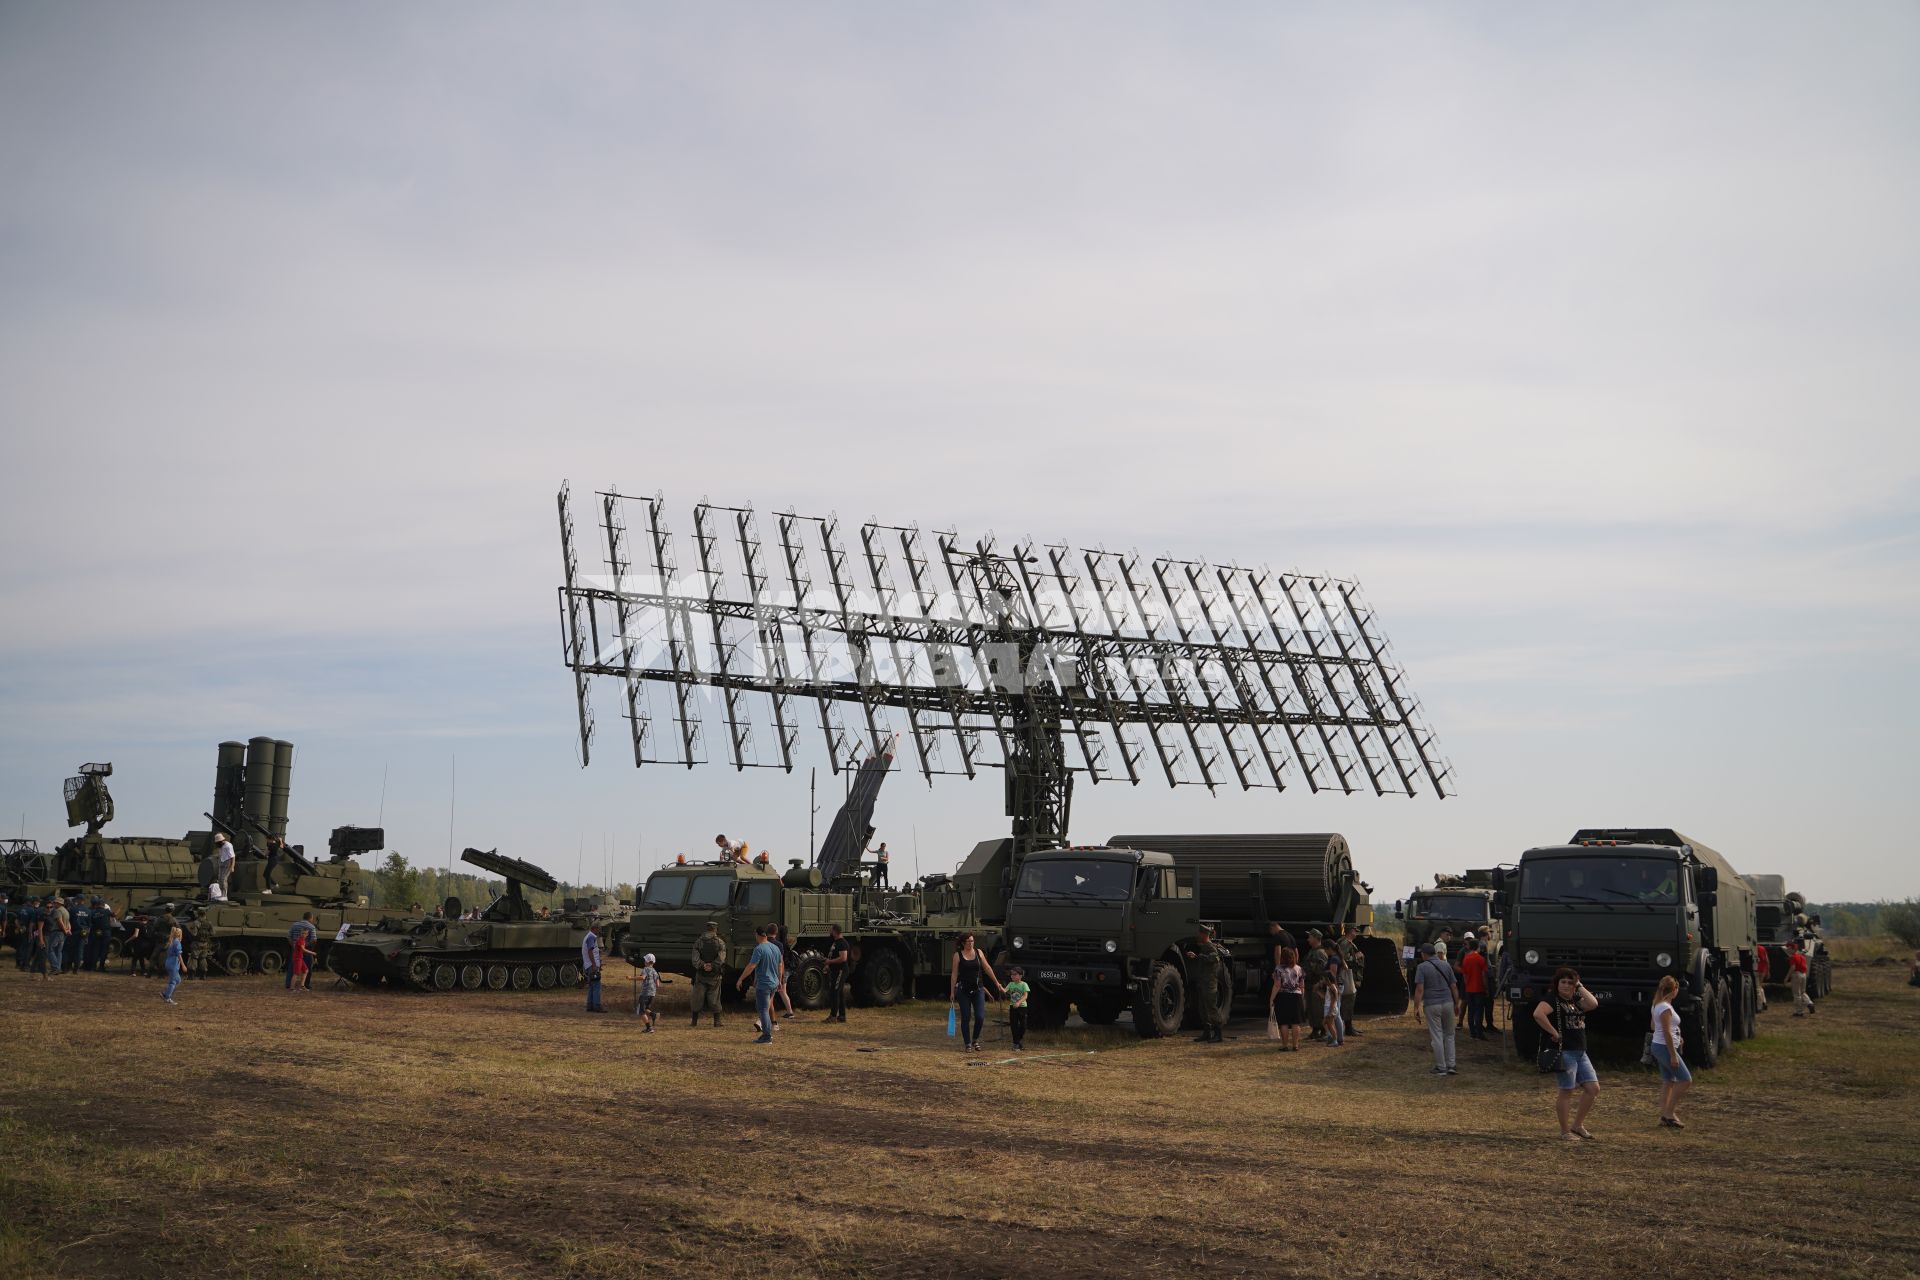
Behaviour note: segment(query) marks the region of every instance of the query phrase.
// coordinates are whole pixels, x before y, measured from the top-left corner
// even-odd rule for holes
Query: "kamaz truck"
[[[1463,952],[1462,944],[1467,933],[1473,933],[1488,961],[1497,964],[1504,938],[1503,903],[1493,887],[1495,873],[1491,868],[1456,874],[1436,873],[1433,888],[1414,890],[1403,903],[1396,903],[1395,917],[1402,922],[1402,946],[1417,948],[1425,943],[1439,941],[1444,931],[1451,931],[1454,941],[1448,957],[1456,966]]]
[[[1104,845],[1033,851],[1022,862],[1005,918],[1006,950],[996,968],[1019,963],[1033,992],[1030,1025],[1058,1024],[1073,1005],[1090,1025],[1111,1024],[1127,1010],[1140,1037],[1170,1036],[1191,1023],[1199,1004],[1189,986],[1184,950],[1204,921],[1231,957],[1218,971],[1215,1000],[1263,1009],[1271,973],[1269,924],[1280,923],[1304,945],[1306,931],[1317,927],[1329,938],[1350,922],[1367,928],[1373,920],[1368,887],[1355,875],[1345,840],[1336,834],[1284,835],[1128,834],[1111,837]],[[1392,940],[1362,935],[1366,971],[1356,1008],[1371,1011],[1403,1011],[1407,995]]]
[[[1497,872],[1496,884],[1507,896],[1506,961],[1501,968],[1519,1055],[1531,1059],[1539,1041],[1533,1014],[1559,966],[1572,966],[1600,1003],[1588,1026],[1639,1034],[1649,1028],[1653,992],[1661,976],[1672,975],[1681,982],[1677,1003],[1688,1061],[1712,1067],[1733,1041],[1754,1035],[1758,1010],[1754,894],[1722,855],[1694,839],[1665,828],[1590,828],[1578,830],[1567,844],[1527,849],[1515,870]]]

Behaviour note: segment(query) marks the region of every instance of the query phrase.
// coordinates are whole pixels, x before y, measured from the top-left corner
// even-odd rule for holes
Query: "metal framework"
[[[589,761],[596,728],[588,691],[596,676],[619,680],[636,765],[706,761],[706,709],[726,731],[722,757],[736,768],[794,768],[802,703],[811,700],[832,769],[853,769],[903,735],[924,777],[1002,768],[1017,852],[1065,842],[1074,776],[1135,784],[1156,771],[1170,784],[1374,793],[1452,795],[1452,774],[1356,583],[1321,576],[1021,542],[867,523],[849,540],[836,518],[777,513],[773,545],[763,545],[751,507],[694,506],[692,565],[679,564],[662,497],[633,498],[611,490],[597,494],[606,573],[581,572],[567,487],[558,494],[564,577],[559,593],[563,656],[574,677],[583,765]],[[636,571],[628,550],[629,513],[645,544],[646,566]],[[671,688],[663,709],[649,691]],[[769,732],[754,733],[757,707]]]

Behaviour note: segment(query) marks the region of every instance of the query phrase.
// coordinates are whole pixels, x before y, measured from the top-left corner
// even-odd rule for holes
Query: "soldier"
[[[205,979],[211,970],[213,943],[211,924],[205,918],[196,918],[186,928],[186,942],[189,974],[196,979]]]
[[[115,921],[112,907],[100,898],[94,898],[93,903],[88,962],[88,967],[95,972],[106,972],[108,955],[111,936]]]
[[[1323,945],[1323,937],[1318,929],[1310,929],[1307,934],[1307,950],[1302,957],[1302,965],[1309,995],[1309,1023],[1314,1027],[1308,1039],[1318,1041],[1327,1039],[1324,1028],[1314,1022],[1313,1016],[1321,1011],[1313,1005],[1316,999],[1324,1001],[1323,985],[1328,967],[1328,955]]]
[[[846,981],[851,957],[850,950],[839,923],[829,926],[829,937],[824,964],[828,983],[829,1011],[826,1021],[846,1023]]]
[[[1348,923],[1338,951],[1344,966],[1340,999],[1340,1013],[1344,1036],[1363,1034],[1353,1025],[1353,1016],[1357,993],[1365,974],[1365,958],[1359,943],[1359,930],[1356,924]]]
[[[1213,941],[1211,927],[1203,923],[1198,926],[1197,936],[1185,951],[1189,986],[1203,1025],[1202,1034],[1194,1039],[1199,1043],[1222,1043],[1226,1012],[1216,999],[1220,966],[1225,960],[1225,952]]]
[[[702,1012],[711,1011],[715,1029],[721,1026],[721,985],[723,981],[727,951],[716,921],[708,920],[704,934],[693,944],[691,961],[692,983],[692,1012],[691,1025],[697,1027]]]

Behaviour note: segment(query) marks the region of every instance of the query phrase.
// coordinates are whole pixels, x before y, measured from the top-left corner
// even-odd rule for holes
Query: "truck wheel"
[[[1070,1009],[1070,1002],[1063,997],[1042,992],[1034,992],[1029,995],[1028,1008],[1028,1025],[1030,1030],[1055,1030],[1065,1025]]]
[[[827,980],[824,958],[816,953],[809,952],[798,957],[797,972],[789,977],[789,994],[796,1008],[814,1010],[824,1008],[827,1002]]]
[[[1717,989],[1711,987],[1701,1003],[1691,1014],[1682,1017],[1683,1056],[1689,1053],[1698,1054],[1697,1062],[1701,1067],[1710,1068],[1718,1064],[1719,1053]]]
[[[859,977],[859,991],[865,1004],[875,1007],[888,1007],[898,1002],[905,994],[905,968],[896,949],[882,945],[875,949],[862,967]]]
[[[1538,1025],[1533,1019],[1530,1011],[1519,1005],[1509,1004],[1509,1024],[1517,1056],[1524,1061],[1535,1063],[1540,1045],[1541,1034]]]
[[[1732,998],[1732,990],[1727,979],[1723,977],[1718,985],[1719,998],[1718,1005],[1719,1021],[1717,1034],[1719,1038],[1719,1051],[1723,1054],[1729,1051],[1733,1040],[1732,1027],[1735,1015]]]
[[[1735,1041],[1746,1040],[1750,1034],[1748,1019],[1749,996],[1750,990],[1745,972],[1736,972],[1731,979],[1734,996],[1731,1006],[1731,1038]]]
[[[222,954],[220,963],[225,972],[233,976],[243,976],[251,970],[252,959],[246,948],[236,945],[225,950]]]
[[[1144,990],[1136,996],[1133,1011],[1136,1032],[1143,1038],[1155,1038],[1176,1034],[1183,1024],[1187,1001],[1183,977],[1178,969],[1166,962],[1154,962]]]
[[[1108,1026],[1116,1022],[1125,1005],[1118,999],[1110,997],[1096,997],[1076,1002],[1082,1019],[1087,1025]]]

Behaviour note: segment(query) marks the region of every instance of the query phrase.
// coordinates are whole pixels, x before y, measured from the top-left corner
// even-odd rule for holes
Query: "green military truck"
[[[1005,963],[1020,963],[1033,990],[1034,1025],[1058,1024],[1073,1006],[1089,1024],[1106,1025],[1130,1011],[1136,1033],[1147,1038],[1169,1035],[1194,1024],[1198,1003],[1189,987],[1184,950],[1203,921],[1213,926],[1230,959],[1216,972],[1214,999],[1229,1006],[1264,1009],[1271,973],[1269,924],[1279,923],[1302,941],[1312,927],[1331,937],[1350,922],[1366,929],[1372,922],[1370,891],[1354,871],[1345,838],[1327,833],[1296,835],[1129,834],[1113,836],[1105,845],[1033,851],[1024,858],[1007,911]],[[1363,934],[1359,946],[1367,964],[1355,1009],[1371,1012],[1404,1010],[1407,995],[1392,940]]]
[[[1457,965],[1466,933],[1472,932],[1489,961],[1497,965],[1504,938],[1503,903],[1494,888],[1494,869],[1482,869],[1456,874],[1436,873],[1432,889],[1415,889],[1403,903],[1396,903],[1395,916],[1401,923],[1402,948],[1417,948],[1425,943],[1439,941],[1443,932],[1450,930],[1455,941],[1448,959]]]
[[[824,960],[831,925],[839,925],[852,951],[849,995],[867,1005],[887,1006],[914,995],[922,984],[944,983],[958,938],[975,925],[958,877],[928,876],[915,888],[896,891],[871,885],[856,873],[843,874],[826,883],[820,869],[795,862],[782,872],[761,861],[674,862],[649,876],[619,944],[619,953],[636,966],[651,952],[660,970],[692,977],[692,949],[710,919],[716,922],[727,948],[726,974],[736,974],[745,966],[759,925],[786,925],[797,956],[796,972],[789,974],[789,993],[797,1007],[824,1008],[828,992]],[[993,939],[982,935],[978,945],[989,947]]]
[[[1783,993],[1788,987],[1792,952],[1799,951],[1808,958],[1807,995],[1818,1000],[1831,991],[1831,959],[1821,929],[1819,915],[1807,915],[1804,895],[1787,890],[1785,877],[1768,873],[1745,877],[1756,895],[1756,928],[1758,943],[1767,950],[1768,965],[1767,988]]]
[[[1533,1010],[1548,991],[1554,970],[1563,964],[1577,969],[1585,986],[1601,1001],[1588,1026],[1638,1034],[1648,1029],[1653,991],[1662,975],[1680,979],[1679,1011],[1689,1061],[1711,1067],[1732,1043],[1756,1033],[1758,1002],[1754,893],[1724,856],[1694,839],[1665,828],[1590,828],[1578,830],[1567,844],[1527,849],[1516,869],[1497,872],[1496,885],[1507,897],[1507,938],[1502,977],[1519,1056],[1531,1059],[1539,1044]]]

